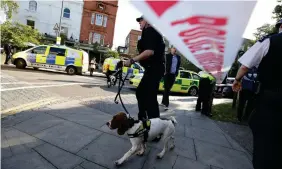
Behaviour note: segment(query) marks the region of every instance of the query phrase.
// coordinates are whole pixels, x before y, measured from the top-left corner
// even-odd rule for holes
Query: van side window
[[[50,48],[49,54],[55,55],[58,56],[65,56],[66,49],[51,47]]]
[[[45,46],[40,46],[38,47],[37,47],[33,49],[32,49],[31,53],[38,54],[45,54],[47,47]]]
[[[180,74],[180,78],[182,78],[191,79],[191,74],[188,72],[181,71]]]
[[[200,76],[196,74],[192,74],[193,78],[193,79],[198,80],[200,80]]]

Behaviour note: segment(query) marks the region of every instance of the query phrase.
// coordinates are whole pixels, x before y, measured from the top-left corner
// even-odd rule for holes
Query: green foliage
[[[21,47],[26,47],[26,44],[24,43],[29,42],[35,44],[39,44],[42,37],[40,33],[35,29],[33,29],[29,26],[25,25],[15,22],[12,23],[8,21],[0,25],[1,33],[1,44],[10,43],[14,46]]]
[[[105,57],[110,57],[119,58],[119,53],[117,51],[109,50],[105,55]]]
[[[181,61],[180,67],[182,67],[186,70],[190,70],[198,73],[200,69],[195,66],[195,65],[188,61],[188,59],[187,59],[182,55],[180,53]]]
[[[278,30],[275,27],[275,23],[274,25],[268,24],[264,24],[264,25],[258,28],[257,27],[257,32],[253,34],[256,38],[256,40],[258,40],[264,36],[267,35],[275,33],[277,33]],[[282,5],[281,0],[277,0],[278,4],[274,9],[272,13],[273,13],[273,17],[271,17],[277,21],[281,20],[282,18]]]
[[[2,8],[5,12],[9,20],[12,16],[13,11],[15,13],[17,13],[17,10],[19,6],[18,6],[17,2],[16,2],[13,0],[2,0],[1,3],[1,10]]]

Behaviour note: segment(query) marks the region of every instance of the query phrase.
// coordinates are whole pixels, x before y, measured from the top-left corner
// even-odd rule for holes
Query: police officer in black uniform
[[[129,66],[135,62],[139,62],[145,69],[143,77],[138,87],[137,88],[136,95],[138,102],[139,111],[138,118],[139,120],[146,119],[156,118],[160,117],[159,109],[159,105],[157,99],[158,90],[160,81],[164,74],[164,58],[165,46],[163,38],[161,34],[159,33],[142,17],[136,19],[139,24],[142,31],[141,39],[138,41],[138,45],[139,55],[129,60],[125,61],[125,66]]]
[[[258,66],[258,79],[260,83],[255,109],[250,118],[249,124],[253,134],[253,165],[255,169],[281,169],[282,149],[282,71],[281,67],[282,59],[282,19],[276,24],[276,28],[279,29],[279,33],[262,39],[252,46],[239,60],[242,65],[238,71],[237,75],[233,84],[233,90],[238,92],[241,88],[241,79],[248,71],[248,70],[254,66]]]

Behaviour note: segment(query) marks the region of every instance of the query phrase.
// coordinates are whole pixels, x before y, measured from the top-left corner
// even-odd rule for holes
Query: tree
[[[35,29],[33,29],[29,26],[21,24],[17,22],[10,22],[8,21],[0,25],[1,33],[1,44],[10,43],[14,46],[20,47],[24,47],[28,46],[25,44],[28,42],[35,44],[39,44],[42,37],[40,33]]]
[[[17,13],[17,10],[19,6],[18,6],[17,2],[16,2],[12,0],[3,0],[1,3],[1,9],[3,9],[6,14],[9,20],[11,18],[13,13]]]
[[[262,38],[263,36],[272,34],[277,33],[278,30],[275,27],[275,25],[268,24],[264,24],[264,25],[258,28],[257,27],[257,32],[253,34],[256,38],[256,40],[258,40]],[[274,9],[272,13],[273,13],[273,17],[271,17],[277,21],[281,20],[282,18],[282,5],[281,0],[277,0],[278,4]]]
[[[180,67],[182,67],[186,70],[195,71],[193,72],[198,72],[201,70],[193,64],[181,54],[180,53],[181,62]]]
[[[109,50],[108,51],[105,55],[106,57],[110,57],[119,58],[119,53],[117,51]]]

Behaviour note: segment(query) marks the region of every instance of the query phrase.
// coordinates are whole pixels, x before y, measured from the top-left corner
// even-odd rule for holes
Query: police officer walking
[[[138,118],[140,120],[150,118],[148,119],[160,117],[159,109],[159,105],[157,100],[157,96],[159,87],[160,80],[164,74],[164,58],[165,46],[163,38],[161,34],[159,33],[142,17],[136,19],[139,24],[142,31],[141,39],[139,40],[138,45],[139,55],[129,60],[125,61],[124,65],[129,66],[135,62],[139,62],[145,69],[143,77],[138,87],[137,88],[136,95],[138,102],[139,111]]]
[[[237,92],[237,91],[241,90],[241,78],[247,73],[249,69],[255,66],[258,66],[258,79],[260,83],[259,92],[257,98],[257,102],[253,113],[250,118],[249,124],[253,134],[253,165],[255,169],[281,169],[282,149],[282,103],[282,71],[281,67],[282,59],[282,19],[276,24],[276,28],[279,29],[279,33],[263,39],[254,44],[239,60],[242,65],[238,71],[237,75],[233,84],[233,90]]]
[[[216,82],[214,77],[208,73],[203,71],[201,71],[200,73],[199,71],[200,78],[201,76],[199,83],[199,93],[196,106],[196,111],[201,111],[201,113],[207,116],[212,116],[211,110],[213,98],[213,94],[215,83]]]

